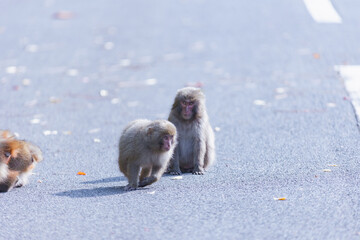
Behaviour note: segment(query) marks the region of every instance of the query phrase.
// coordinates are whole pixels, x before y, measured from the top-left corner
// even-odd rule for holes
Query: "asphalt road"
[[[0,239],[359,239],[360,225],[360,169],[359,134],[355,114],[342,80],[334,70],[334,65],[359,64],[360,4],[357,0],[331,0],[342,19],[341,24],[322,24],[313,20],[302,0],[241,1],[189,0],[133,0],[74,1],[66,0],[20,1],[1,0],[0,8],[0,127],[18,133],[20,138],[30,140],[39,145],[44,152],[44,161],[37,166],[27,186],[0,195]],[[217,164],[204,176],[183,175],[183,180],[172,180],[170,176],[163,176],[159,182],[138,191],[124,192],[122,188],[127,182],[117,167],[117,146],[121,131],[128,122],[137,118],[166,118],[177,89],[188,85],[201,85],[207,97],[207,106],[212,126],[220,128],[216,131]],[[86,172],[85,176],[76,175],[78,171]],[[285,201],[273,200],[285,196]]]

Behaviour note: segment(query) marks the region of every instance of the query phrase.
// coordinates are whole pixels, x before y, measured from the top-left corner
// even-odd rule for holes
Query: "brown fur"
[[[0,131],[0,192],[5,192],[10,190],[14,187],[20,187],[28,183],[28,177],[31,173],[33,169],[38,162],[42,161],[42,154],[40,149],[35,145],[29,142],[21,140],[16,139],[15,136],[8,131]]]

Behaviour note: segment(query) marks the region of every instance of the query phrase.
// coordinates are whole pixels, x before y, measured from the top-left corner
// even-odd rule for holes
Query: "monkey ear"
[[[147,131],[147,136],[151,135],[154,131],[154,129],[150,127],[149,127]]]

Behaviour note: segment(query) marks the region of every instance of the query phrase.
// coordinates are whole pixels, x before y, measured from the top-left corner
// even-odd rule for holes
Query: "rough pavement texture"
[[[360,174],[359,132],[353,110],[341,80],[333,68],[334,64],[359,64],[359,3],[354,0],[332,1],[344,20],[343,24],[318,24],[313,21],[301,0],[245,1],[186,0],[152,1],[141,0],[129,1],[106,0],[102,1],[15,1],[5,0],[0,2],[0,117],[1,129],[8,129],[39,145],[44,153],[44,161],[38,165],[27,186],[0,195],[0,239],[297,239],[356,239],[360,231],[359,220]],[[121,188],[128,183],[117,167],[117,144],[122,129],[128,122],[137,118],[166,118],[177,88],[202,83],[212,126],[221,128],[216,134],[217,163],[205,176],[185,174],[183,180],[171,180],[171,176],[163,176],[159,182],[138,191],[124,192]],[[48,129],[58,134],[44,135]],[[273,198],[286,197],[286,201],[277,201]],[[77,176],[78,171],[86,172],[86,176]],[[331,172],[321,171],[330,168]]]

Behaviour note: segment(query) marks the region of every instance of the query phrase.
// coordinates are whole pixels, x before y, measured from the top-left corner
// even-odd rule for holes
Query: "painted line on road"
[[[342,20],[340,16],[334,8],[330,0],[304,0],[304,2],[310,14],[316,22],[321,23],[340,23],[343,21]]]
[[[334,68],[336,72],[337,71],[343,80],[344,82],[345,87],[350,96],[352,104],[354,108],[357,117],[358,123],[359,125],[360,115],[360,65],[338,65],[334,66]]]

